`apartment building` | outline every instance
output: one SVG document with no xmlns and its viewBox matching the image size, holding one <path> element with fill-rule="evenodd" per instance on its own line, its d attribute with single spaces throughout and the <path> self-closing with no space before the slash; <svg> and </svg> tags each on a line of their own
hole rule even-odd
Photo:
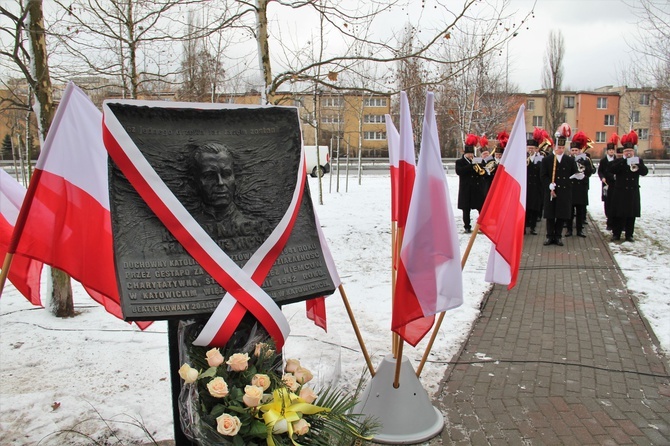
<svg viewBox="0 0 670 446">
<path fill-rule="evenodd" d="M 582 131 L 593 141 L 593 148 L 590 152 L 594 158 L 603 156 L 607 142 L 614 132 L 620 136 L 634 129 L 637 133 L 639 138 L 637 151 L 640 156 L 650 158 L 662 158 L 665 151 L 662 140 L 661 116 L 662 102 L 655 98 L 653 89 L 618 87 L 607 86 L 593 91 L 564 91 L 560 93 L 563 122 L 567 122 L 572 128 L 573 132 Z M 545 128 L 547 111 L 547 97 L 544 89 L 520 96 L 526 101 L 525 120 L 529 138 L 535 126 Z M 552 136 L 556 129 L 547 129 Z"/>
</svg>

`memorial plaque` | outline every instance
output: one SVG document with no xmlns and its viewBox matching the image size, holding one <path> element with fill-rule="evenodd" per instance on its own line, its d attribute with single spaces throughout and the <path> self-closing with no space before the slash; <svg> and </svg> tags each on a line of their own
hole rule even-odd
<svg viewBox="0 0 670 446">
<path fill-rule="evenodd" d="M 281 220 L 289 207 L 297 182 L 300 157 L 301 137 L 297 110 L 291 107 L 199 108 L 194 104 L 166 105 L 162 103 L 142 101 L 106 101 L 105 120 L 111 112 L 132 142 L 179 202 L 212 239 L 238 266 L 243 267 Z M 110 204 L 117 274 L 123 314 L 126 320 L 152 320 L 176 318 L 211 313 L 226 292 L 194 259 L 148 206 L 116 164 L 110 160 L 109 169 Z M 279 305 L 332 294 L 335 287 L 326 265 L 316 226 L 308 185 L 305 184 L 299 211 L 289 238 L 261 286 Z"/>
</svg>

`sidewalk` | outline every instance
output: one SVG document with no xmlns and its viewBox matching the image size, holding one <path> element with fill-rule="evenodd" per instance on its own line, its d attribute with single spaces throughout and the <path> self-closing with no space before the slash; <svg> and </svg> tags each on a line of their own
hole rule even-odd
<svg viewBox="0 0 670 446">
<path fill-rule="evenodd" d="M 434 403 L 445 414 L 445 427 L 440 437 L 433 439 L 429 444 L 487 445 L 670 445 L 670 364 L 667 358 L 657 354 L 658 343 L 637 310 L 634 298 L 627 292 L 624 280 L 603 236 L 591 220 L 587 228 L 587 238 L 573 237 L 563 239 L 565 246 L 543 246 L 544 224 L 538 224 L 538 235 L 525 235 L 523 257 L 517 286 L 509 292 L 504 286 L 495 285 L 482 304 L 482 312 L 460 353 L 449 368 Z"/>
</svg>

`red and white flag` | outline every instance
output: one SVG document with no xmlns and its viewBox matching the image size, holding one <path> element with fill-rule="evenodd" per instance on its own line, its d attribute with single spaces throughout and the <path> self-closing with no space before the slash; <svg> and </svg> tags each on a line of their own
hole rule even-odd
<svg viewBox="0 0 670 446">
<path fill-rule="evenodd" d="M 526 193 L 526 134 L 524 114 L 525 107 L 521 105 L 518 112 L 509 140 L 497 169 L 494 179 L 478 218 L 479 229 L 493 242 L 489 257 L 485 277 L 486 282 L 508 285 L 508 289 L 512 289 L 516 284 L 522 252 L 525 221 Z"/>
<path fill-rule="evenodd" d="M 398 206 L 397 210 L 398 220 L 398 228 L 404 228 L 406 223 L 408 209 L 412 194 L 412 190 L 416 173 L 416 161 L 414 147 L 414 140 L 409 103 L 406 92 L 402 91 L 400 94 L 400 129 L 398 151 L 398 156 L 397 189 L 396 193 Z"/>
<path fill-rule="evenodd" d="M 385 118 L 387 139 L 389 156 L 389 161 L 391 184 L 391 222 L 398 222 L 398 211 L 399 207 L 398 200 L 399 176 L 398 169 L 399 171 L 399 152 L 400 138 L 399 133 L 392 121 L 392 116 L 386 113 Z"/>
<path fill-rule="evenodd" d="M 4 170 L 0 168 L 0 258 L 4 259 L 12 236 L 18 215 L 27 190 Z M 7 277 L 20 293 L 34 305 L 42 306 L 40 295 L 40 279 L 43 263 L 39 261 L 20 255 L 14 255 L 10 269 Z"/>
<path fill-rule="evenodd" d="M 445 173 L 442 163 L 434 109 L 434 94 L 428 93 L 426 101 L 420 156 L 412 193 L 402 245 L 392 317 L 392 330 L 410 344 L 416 346 L 433 325 L 435 314 L 460 306 L 463 301 L 463 293 L 459 241 Z"/>
<path fill-rule="evenodd" d="M 103 145 L 101 132 L 102 114 L 83 91 L 70 82 L 63 95 L 35 168 L 16 226 L 8 252 L 20 254 L 37 259 L 49 265 L 62 270 L 84 285 L 87 292 L 109 312 L 117 317 L 122 318 L 115 272 L 109 204 L 107 168 L 107 153 Z M 151 322 L 136 322 L 141 329 L 146 328 Z"/>
</svg>

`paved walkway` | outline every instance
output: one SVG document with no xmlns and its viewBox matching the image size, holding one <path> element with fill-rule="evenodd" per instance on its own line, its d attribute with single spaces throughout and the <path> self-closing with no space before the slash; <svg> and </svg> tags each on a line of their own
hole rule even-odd
<svg viewBox="0 0 670 446">
<path fill-rule="evenodd" d="M 450 366 L 434 403 L 445 415 L 445 428 L 440 437 L 431 440 L 430 444 L 490 445 L 670 445 L 670 368 L 668 359 L 657 354 L 657 340 L 638 312 L 633 296 L 627 292 L 624 279 L 603 236 L 591 221 L 587 228 L 587 238 L 574 237 L 564 238 L 565 247 L 543 246 L 544 234 L 526 236 L 518 286 L 509 292 L 497 284 L 485 299 L 481 315 L 457 358 L 458 364 Z"/>
</svg>

